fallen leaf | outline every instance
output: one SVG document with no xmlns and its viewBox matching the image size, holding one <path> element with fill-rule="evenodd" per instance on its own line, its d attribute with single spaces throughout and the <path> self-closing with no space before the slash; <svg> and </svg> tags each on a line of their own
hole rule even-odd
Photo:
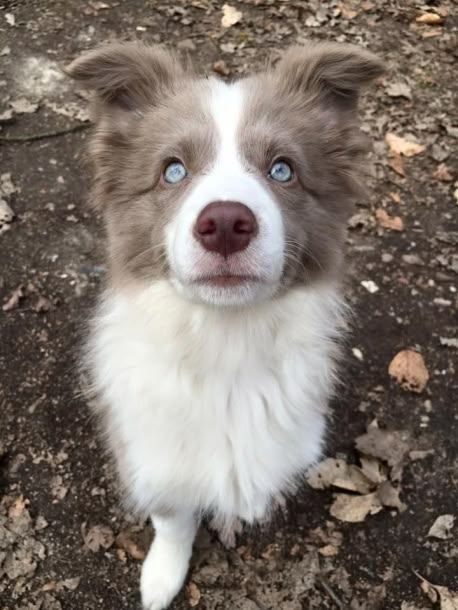
<svg viewBox="0 0 458 610">
<path fill-rule="evenodd" d="M 400 385 L 402 389 L 417 393 L 421 393 L 425 388 L 429 378 L 429 374 L 422 355 L 416 351 L 410 350 L 401 350 L 393 359 L 389 365 L 388 371 L 390 376 L 394 377 Z"/>
<path fill-rule="evenodd" d="M 190 607 L 195 607 L 199 605 L 202 595 L 199 588 L 195 583 L 191 581 L 186 588 L 188 600 Z"/>
<path fill-rule="evenodd" d="M 7 312 L 18 308 L 21 299 L 25 297 L 25 292 L 24 285 L 20 284 L 13 292 L 8 300 L 2 307 L 3 311 Z"/>
<path fill-rule="evenodd" d="M 350 522 L 362 522 L 370 514 L 376 514 L 382 509 L 382 505 L 379 500 L 376 492 L 368 494 L 355 496 L 347 494 L 335 494 L 333 503 L 330 508 L 330 514 L 341 521 Z"/>
<path fill-rule="evenodd" d="M 439 24 L 443 22 L 443 18 L 438 14 L 434 13 L 429 13 L 429 12 L 421 15 L 416 18 L 417 22 L 426 24 L 431 25 L 435 25 Z"/>
<path fill-rule="evenodd" d="M 11 173 L 5 173 L 0 175 L 0 192 L 3 196 L 8 197 L 13 194 L 20 191 L 20 188 L 15 186 L 12 181 L 11 177 Z"/>
<path fill-rule="evenodd" d="M 379 288 L 375 283 L 374 281 L 370 280 L 363 280 L 362 279 L 361 284 L 369 293 L 373 294 L 377 292 L 378 292 Z"/>
<path fill-rule="evenodd" d="M 433 29 L 430 29 L 422 33 L 422 38 L 426 38 L 425 39 L 438 36 L 441 36 L 443 32 L 442 28 L 437 28 Z"/>
<path fill-rule="evenodd" d="M 438 517 L 437 518 L 431 527 L 427 535 L 428 537 L 432 537 L 445 540 L 451 538 L 452 534 L 451 532 L 454 526 L 455 516 L 451 514 L 446 514 Z"/>
<path fill-rule="evenodd" d="M 402 219 L 398 216 L 391 216 L 382 208 L 378 208 L 375 213 L 378 224 L 384 228 L 396 231 L 404 231 L 404 225 Z"/>
<path fill-rule="evenodd" d="M 13 101 L 8 102 L 16 114 L 28 114 L 36 112 L 39 106 L 37 103 L 33 103 L 23 97 Z"/>
<path fill-rule="evenodd" d="M 373 484 L 366 477 L 362 471 L 358 466 L 351 464 L 347 464 L 343 459 L 327 458 L 321 462 L 307 473 L 306 478 L 309 485 L 315 489 L 325 489 L 332 486 L 362 494 L 367 494 L 372 490 Z"/>
<path fill-rule="evenodd" d="M 234 7 L 228 4 L 224 4 L 222 8 L 223 15 L 221 21 L 221 23 L 224 28 L 228 28 L 240 22 L 243 15 L 241 11 Z"/>
<path fill-rule="evenodd" d="M 12 109 L 8 109 L 6 110 L 0 114 L 0 122 L 7 122 L 13 119 L 14 117 L 14 113 Z"/>
<path fill-rule="evenodd" d="M 0 228 L 4 223 L 9 223 L 13 220 L 15 215 L 13 211 L 4 199 L 0 198 Z"/>
<path fill-rule="evenodd" d="M 385 141 L 389 147 L 391 152 L 395 154 L 399 154 L 407 157 L 411 157 L 419 154 L 424 151 L 426 147 L 422 145 L 412 141 L 408 140 L 397 135 L 393 133 L 387 133 L 385 137 Z"/>
<path fill-rule="evenodd" d="M 127 530 L 121 531 L 116 538 L 116 544 L 118 548 L 128 553 L 132 558 L 137 560 L 141 560 L 145 559 L 146 555 L 146 551 L 139 545 L 137 540 L 135 539 L 139 537 L 134 535 L 136 534 L 128 529 Z"/>
<path fill-rule="evenodd" d="M 437 168 L 433 174 L 432 177 L 437 180 L 440 181 L 444 182 L 448 182 L 453 180 L 453 178 L 449 171 L 449 168 L 443 163 L 441 163 Z"/>
<path fill-rule="evenodd" d="M 432 584 L 423 577 L 418 572 L 414 572 L 418 578 L 422 580 L 421 587 L 422 591 L 426 594 L 433 603 L 440 599 L 440 610 L 458 610 L 458 594 L 450 591 L 447 587 Z"/>
<path fill-rule="evenodd" d="M 369 479 L 374 485 L 378 485 L 386 479 L 386 475 L 383 471 L 380 461 L 378 459 L 365 455 L 360 455 L 359 460 L 361 464 L 361 469 L 367 479 Z"/>
<path fill-rule="evenodd" d="M 390 84 L 386 89 L 387 93 L 390 97 L 396 97 L 394 98 L 403 97 L 411 100 L 412 98 L 411 88 L 405 83 L 399 82 Z"/>
<path fill-rule="evenodd" d="M 448 347 L 453 347 L 458 349 L 458 338 L 452 338 L 440 337 L 440 341 L 441 345 Z"/>
<path fill-rule="evenodd" d="M 389 195 L 392 200 L 396 203 L 401 203 L 401 198 L 399 194 L 400 193 L 394 192 L 390 192 Z"/>
<path fill-rule="evenodd" d="M 403 177 L 405 177 L 405 171 L 404 167 L 403 160 L 400 154 L 393 154 L 391 158 L 388 161 L 388 165 L 399 175 Z"/>
<path fill-rule="evenodd" d="M 8 518 L 13 519 L 20 517 L 28 503 L 28 500 L 24 500 L 23 496 L 21 494 L 14 502 L 10 507 L 8 513 Z"/>
<path fill-rule="evenodd" d="M 220 61 L 216 61 L 213 65 L 213 70 L 214 72 L 223 76 L 226 76 L 230 74 L 230 70 L 227 66 L 224 60 L 218 60 Z"/>
<path fill-rule="evenodd" d="M 393 480 L 399 480 L 403 461 L 410 448 L 410 436 L 408 432 L 402 431 L 381 430 L 377 425 L 372 424 L 368 426 L 366 433 L 356 438 L 355 443 L 357 450 L 367 456 L 380 459 L 387 463 L 392 469 L 390 478 Z"/>
<path fill-rule="evenodd" d="M 85 524 L 83 524 L 82 530 L 84 542 L 86 547 L 93 552 L 97 552 L 100 548 L 107 549 L 113 545 L 115 538 L 112 530 L 108 526 L 100 525 L 92 526 L 86 533 L 85 528 Z"/>
<path fill-rule="evenodd" d="M 376 492 L 378 499 L 383 506 L 393 508 L 397 508 L 399 512 L 403 512 L 407 509 L 407 505 L 400 501 L 399 492 L 389 481 L 385 481 L 380 484 Z"/>
</svg>

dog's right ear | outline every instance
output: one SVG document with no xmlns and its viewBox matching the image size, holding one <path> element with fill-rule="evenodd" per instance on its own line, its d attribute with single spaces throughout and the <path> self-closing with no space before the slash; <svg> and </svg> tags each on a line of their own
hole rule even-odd
<svg viewBox="0 0 458 610">
<path fill-rule="evenodd" d="M 80 83 L 83 88 L 94 91 L 96 95 L 96 99 L 104 105 L 106 109 L 134 112 L 141 115 L 143 109 L 148 106 L 157 104 L 162 97 L 173 92 L 175 84 L 179 78 L 184 76 L 185 72 L 177 58 L 159 47 L 148 46 L 138 42 L 110 43 L 100 48 L 86 53 L 72 62 L 65 70 L 66 74 Z"/>
</svg>

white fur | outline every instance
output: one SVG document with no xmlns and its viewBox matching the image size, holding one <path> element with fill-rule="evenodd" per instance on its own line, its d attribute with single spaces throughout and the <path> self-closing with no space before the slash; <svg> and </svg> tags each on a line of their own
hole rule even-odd
<svg viewBox="0 0 458 610">
<path fill-rule="evenodd" d="M 177 215 L 168 226 L 166 232 L 167 253 L 174 276 L 175 287 L 184 294 L 200 301 L 221 304 L 239 304 L 270 296 L 278 289 L 284 261 L 284 234 L 281 214 L 279 206 L 261 180 L 245 166 L 239 152 L 239 127 L 245 99 L 245 94 L 243 81 L 228 85 L 221 81 L 213 80 L 210 87 L 210 108 L 218 134 L 218 154 L 209 172 L 200 177 L 184 201 Z M 260 232 L 245 250 L 232 256 L 229 262 L 224 261 L 221 256 L 205 250 L 193 236 L 192 230 L 198 216 L 204 207 L 213 201 L 235 201 L 245 204 L 255 214 Z M 200 278 L 219 271 L 224 264 L 227 272 L 256 276 L 258 280 L 229 290 L 212 287 L 198 282 Z"/>
<path fill-rule="evenodd" d="M 107 295 L 92 337 L 91 357 L 96 386 L 108 408 L 115 442 L 125 448 L 123 469 L 135 504 L 139 510 L 154 512 L 156 506 L 186 507 L 194 511 L 209 511 L 227 519 L 237 516 L 249 522 L 262 517 L 269 508 L 272 498 L 319 455 L 324 426 L 324 412 L 333 377 L 334 342 L 340 323 L 340 304 L 336 292 L 330 286 L 291 290 L 282 297 L 245 309 L 222 309 L 186 301 L 165 281 L 160 281 L 144 292 L 134 295 Z"/>
</svg>

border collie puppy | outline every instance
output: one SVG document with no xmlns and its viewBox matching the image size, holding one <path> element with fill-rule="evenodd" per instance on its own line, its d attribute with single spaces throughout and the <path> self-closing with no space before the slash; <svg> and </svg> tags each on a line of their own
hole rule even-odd
<svg viewBox="0 0 458 610">
<path fill-rule="evenodd" d="M 136 43 L 114 43 L 83 55 L 68 67 L 68 74 L 94 93 L 96 127 L 90 148 L 95 171 L 91 202 L 104 215 L 107 237 L 109 274 L 103 296 L 95 317 L 85 359 L 107 436 L 131 507 L 151 516 L 156 536 L 142 568 L 141 593 L 145 610 L 165 609 L 184 584 L 198 522 L 204 516 L 214 516 L 228 535 L 236 518 L 248 523 L 267 518 L 277 499 L 293 487 L 296 479 L 319 457 L 325 430 L 325 415 L 335 379 L 339 339 L 346 325 L 340 285 L 345 227 L 352 201 L 363 185 L 362 163 L 367 143 L 358 126 L 357 104 L 360 90 L 382 74 L 382 63 L 366 50 L 333 42 L 292 47 L 277 64 L 260 73 L 228 83 L 212 77 L 202 78 L 165 50 Z"/>
</svg>

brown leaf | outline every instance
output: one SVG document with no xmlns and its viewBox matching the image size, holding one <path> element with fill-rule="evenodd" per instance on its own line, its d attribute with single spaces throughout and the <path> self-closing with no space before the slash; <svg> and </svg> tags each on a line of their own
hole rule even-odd
<svg viewBox="0 0 458 610">
<path fill-rule="evenodd" d="M 188 600 L 190 607 L 195 607 L 199 605 L 202 595 L 199 588 L 195 583 L 191 581 L 186 588 Z"/>
<path fill-rule="evenodd" d="M 428 532 L 427 536 L 445 540 L 452 538 L 452 530 L 454 526 L 455 516 L 451 514 L 447 514 L 437 517 L 436 519 Z"/>
<path fill-rule="evenodd" d="M 408 432 L 383 430 L 377 427 L 377 425 L 369 425 L 366 433 L 356 438 L 355 445 L 358 451 L 368 456 L 382 460 L 388 464 L 392 469 L 391 476 L 391 480 L 398 480 L 400 476 L 403 461 L 410 448 L 410 437 Z"/>
<path fill-rule="evenodd" d="M 221 23 L 224 28 L 228 28 L 240 22 L 241 18 L 242 20 L 243 13 L 236 8 L 228 4 L 224 4 L 222 8 L 223 15 L 221 19 Z"/>
<path fill-rule="evenodd" d="M 9 509 L 8 513 L 9 519 L 14 519 L 20 517 L 29 502 L 28 500 L 24 500 L 23 496 L 21 494 L 14 502 Z"/>
<path fill-rule="evenodd" d="M 415 572 L 416 576 L 421 579 L 421 589 L 429 598 L 433 603 L 440 599 L 440 610 L 458 610 L 458 594 L 450 591 L 447 587 L 432 584 L 420 575 L 419 573 Z"/>
<path fill-rule="evenodd" d="M 370 494 L 355 496 L 347 494 L 335 494 L 333 503 L 330 508 L 330 514 L 341 521 L 350 522 L 362 522 L 370 514 L 375 514 L 381 510 L 382 506 L 376 493 L 370 493 Z"/>
<path fill-rule="evenodd" d="M 399 154 L 407 157 L 411 157 L 419 154 L 425 150 L 425 146 L 398 136 L 393 133 L 387 133 L 385 137 L 385 141 L 389 148 L 391 152 L 395 154 Z"/>
<path fill-rule="evenodd" d="M 140 545 L 137 540 L 138 536 L 135 536 L 135 533 L 128 529 L 120 532 L 116 538 L 116 544 L 119 549 L 124 551 L 128 553 L 132 558 L 137 560 L 141 560 L 145 559 L 146 555 L 146 551 Z"/>
<path fill-rule="evenodd" d="M 380 485 L 377 490 L 377 496 L 382 505 L 387 507 L 396 508 L 401 512 L 403 512 L 407 509 L 407 505 L 401 502 L 399 495 L 399 490 L 395 489 L 392 484 L 388 481 L 383 481 Z"/>
<path fill-rule="evenodd" d="M 100 548 L 107 549 L 113 545 L 115 538 L 112 530 L 108 526 L 100 525 L 92 526 L 86 533 L 84 525 L 83 528 L 83 538 L 86 547 L 93 552 L 97 552 Z"/>
<path fill-rule="evenodd" d="M 400 154 L 393 154 L 391 158 L 389 159 L 388 164 L 397 174 L 403 177 L 405 177 L 405 171 L 403 163 L 403 160 Z"/>
<path fill-rule="evenodd" d="M 430 29 L 422 33 L 422 38 L 426 38 L 425 39 L 442 35 L 443 31 L 443 29 L 439 27 L 439 28 Z"/>
<path fill-rule="evenodd" d="M 2 307 L 3 311 L 7 312 L 18 308 L 21 299 L 25 297 L 25 292 L 24 285 L 20 284 L 13 292 L 8 300 Z"/>
<path fill-rule="evenodd" d="M 430 25 L 437 25 L 443 22 L 443 19 L 439 14 L 433 13 L 428 12 L 421 15 L 416 18 L 416 22 L 422 23 Z"/>
<path fill-rule="evenodd" d="M 404 225 L 402 219 L 398 216 L 391 216 L 382 208 L 378 208 L 375 213 L 378 223 L 384 228 L 396 231 L 404 231 Z"/>
<path fill-rule="evenodd" d="M 214 72 L 223 76 L 226 76 L 230 74 L 230 70 L 223 59 L 218 61 L 216 61 L 213 65 L 213 70 Z"/>
<path fill-rule="evenodd" d="M 446 182 L 448 182 L 453 180 L 453 176 L 450 174 L 449 169 L 445 164 L 446 163 L 441 163 L 437 168 L 433 174 L 433 178 L 439 181 Z"/>
<path fill-rule="evenodd" d="M 421 354 L 412 350 L 403 350 L 394 357 L 389 366 L 388 373 L 395 378 L 402 388 L 409 391 L 417 393 L 421 393 L 426 386 L 429 376 L 424 360 Z"/>
<path fill-rule="evenodd" d="M 361 494 L 366 494 L 373 488 L 373 484 L 367 478 L 359 467 L 355 465 L 348 464 L 342 459 L 327 458 L 321 462 L 307 473 L 306 478 L 311 487 L 315 489 L 325 489 L 332 486 L 351 491 L 355 491 Z"/>
</svg>

